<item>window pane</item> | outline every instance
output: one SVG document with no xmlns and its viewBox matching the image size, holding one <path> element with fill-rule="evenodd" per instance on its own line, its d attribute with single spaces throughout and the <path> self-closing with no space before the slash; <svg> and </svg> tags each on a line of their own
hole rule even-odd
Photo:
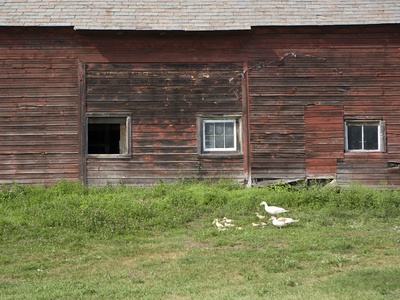
<svg viewBox="0 0 400 300">
<path fill-rule="evenodd" d="M 224 143 L 224 136 L 216 136 L 215 139 L 215 148 L 225 148 Z"/>
<path fill-rule="evenodd" d="M 225 147 L 228 148 L 233 148 L 234 146 L 234 136 L 232 135 L 227 135 L 225 139 Z"/>
<path fill-rule="evenodd" d="M 214 135 L 214 123 L 205 123 L 205 135 Z"/>
<path fill-rule="evenodd" d="M 205 139 L 205 147 L 208 148 L 215 148 L 214 140 L 214 136 L 206 136 Z"/>
<path fill-rule="evenodd" d="M 362 126 L 358 126 L 350 125 L 347 127 L 348 131 L 348 149 L 351 150 L 361 150 L 362 148 Z"/>
<path fill-rule="evenodd" d="M 215 135 L 223 135 L 224 133 L 224 131 L 225 123 L 215 123 Z"/>
<path fill-rule="evenodd" d="M 378 148 L 378 126 L 374 125 L 365 125 L 364 128 L 364 150 L 377 150 Z"/>
<path fill-rule="evenodd" d="M 228 135 L 233 135 L 234 133 L 234 123 L 225 123 L 225 134 Z"/>
</svg>

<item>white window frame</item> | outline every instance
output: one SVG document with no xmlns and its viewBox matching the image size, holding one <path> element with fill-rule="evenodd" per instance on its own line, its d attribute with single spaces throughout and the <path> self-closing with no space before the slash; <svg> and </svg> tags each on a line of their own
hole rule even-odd
<svg viewBox="0 0 400 300">
<path fill-rule="evenodd" d="M 346 120 L 345 123 L 345 151 L 348 152 L 385 152 L 387 148 L 385 147 L 386 143 L 385 122 L 381 120 Z M 348 128 L 350 125 L 357 126 L 362 126 L 362 149 L 349 149 L 349 139 Z M 363 126 L 373 126 L 373 125 L 377 126 L 377 133 L 378 149 L 364 149 L 364 142 L 365 144 L 364 135 L 364 131 Z"/>
<path fill-rule="evenodd" d="M 86 131 L 86 149 L 87 157 L 96 158 L 125 158 L 131 156 L 131 116 L 126 114 L 122 115 L 116 114 L 99 114 L 87 114 L 86 117 L 87 130 Z M 97 124 L 120 124 L 120 132 L 119 149 L 119 153 L 107 154 L 102 154 L 88 153 L 89 147 L 89 124 Z"/>
<path fill-rule="evenodd" d="M 203 120 L 203 135 L 202 133 L 203 147 L 204 151 L 208 151 L 212 152 L 217 151 L 236 151 L 237 147 L 236 125 L 236 120 L 234 119 L 220 119 L 216 120 Z M 217 123 L 232 124 L 233 126 L 233 133 L 234 143 L 233 147 L 225 147 L 221 148 L 213 147 L 207 147 L 206 144 L 206 133 L 205 135 L 206 129 L 205 131 L 206 124 L 215 124 Z M 224 132 L 224 141 L 225 139 L 226 134 Z"/>
<path fill-rule="evenodd" d="M 199 118 L 199 125 L 198 123 L 199 131 L 199 155 L 224 155 L 241 154 L 242 137 L 241 132 L 242 125 L 241 122 L 241 116 L 227 116 L 209 117 L 205 116 Z M 234 143 L 233 147 L 226 148 L 206 147 L 206 140 L 205 129 L 206 125 L 211 123 L 228 123 L 233 124 L 233 135 Z"/>
</svg>

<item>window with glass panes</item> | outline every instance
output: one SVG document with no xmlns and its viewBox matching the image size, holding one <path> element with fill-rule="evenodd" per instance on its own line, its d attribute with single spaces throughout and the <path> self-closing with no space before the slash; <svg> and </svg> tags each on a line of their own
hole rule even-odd
<svg viewBox="0 0 400 300">
<path fill-rule="evenodd" d="M 203 120 L 203 149 L 206 151 L 237 151 L 236 125 L 236 120 Z"/>
<path fill-rule="evenodd" d="M 347 121 L 345 125 L 346 129 L 346 151 L 383 151 L 384 146 L 383 141 L 384 132 L 383 130 L 382 121 Z"/>
</svg>

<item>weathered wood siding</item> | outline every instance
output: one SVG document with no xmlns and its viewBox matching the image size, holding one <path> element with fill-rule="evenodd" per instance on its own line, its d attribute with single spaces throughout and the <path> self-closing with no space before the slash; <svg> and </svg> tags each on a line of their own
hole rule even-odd
<svg viewBox="0 0 400 300">
<path fill-rule="evenodd" d="M 255 182 L 287 181 L 302 180 L 308 178 L 326 178 L 335 177 L 336 171 L 336 158 L 343 157 L 343 108 L 341 103 L 348 92 L 342 80 L 333 67 L 329 67 L 325 60 L 316 56 L 300 50 L 295 52 L 286 52 L 279 58 L 270 62 L 263 63 L 250 71 L 250 91 L 251 163 L 252 177 Z"/>
<path fill-rule="evenodd" d="M 245 180 L 249 171 L 255 183 L 275 181 L 320 178 L 337 178 L 342 185 L 354 181 L 374 185 L 384 182 L 396 186 L 400 186 L 400 61 L 400 25 L 387 26 L 254 28 L 250 31 L 234 32 L 107 32 L 75 31 L 71 28 L 0 28 L 0 183 L 40 183 L 51 184 L 61 179 L 86 179 L 90 185 L 121 181 L 130 184 L 144 184 L 184 177 L 229 177 Z M 132 117 L 132 158 L 119 160 L 86 158 L 84 149 L 85 131 L 82 120 L 86 112 L 130 112 Z M 243 157 L 202 158 L 197 152 L 197 115 L 231 114 L 243 115 Z M 386 153 L 345 153 L 344 148 L 344 121 L 352 119 L 383 120 L 386 125 Z M 86 66 L 81 72 L 79 65 Z"/>
<path fill-rule="evenodd" d="M 336 178 L 337 170 L 337 160 L 343 158 L 344 144 L 344 132 L 343 111 L 343 107 L 339 105 L 334 106 L 316 105 L 311 105 L 306 107 L 305 114 L 305 132 L 306 154 L 306 177 L 310 179 L 329 178 Z"/>
<path fill-rule="evenodd" d="M 355 182 L 377 185 L 382 182 L 398 186 L 400 182 L 399 163 L 400 156 L 399 121 L 400 92 L 399 77 L 400 54 L 398 50 L 400 39 L 398 27 L 363 27 L 330 28 L 330 32 L 323 28 L 283 29 L 256 29 L 252 38 L 254 56 L 250 73 L 250 124 L 252 177 L 255 182 L 277 180 L 282 179 L 287 181 L 310 178 L 337 178 L 340 184 Z M 386 125 L 386 139 L 387 145 L 385 153 L 345 153 L 344 148 L 344 121 L 353 119 L 382 120 Z M 260 51 L 263 47 L 274 49 L 264 53 Z"/>
<path fill-rule="evenodd" d="M 36 30 L 1 28 L 0 33 L 0 184 L 14 182 L 20 183 L 51 184 L 63 179 L 77 180 L 79 176 L 78 167 L 79 163 L 78 144 L 79 126 L 77 92 L 78 85 L 77 76 L 77 64 L 74 58 L 75 46 L 69 35 L 64 35 L 70 30 L 52 30 L 45 33 Z"/>
<path fill-rule="evenodd" d="M 198 156 L 198 139 L 197 116 L 242 115 L 241 77 L 239 75 L 243 70 L 243 64 L 155 64 L 88 64 L 86 68 L 86 112 L 128 112 L 132 119 L 132 157 L 127 159 L 115 159 L 87 158 L 87 181 L 89 185 L 120 182 L 126 184 L 150 184 L 156 180 L 173 181 L 182 178 L 231 178 L 243 182 L 243 157 L 214 157 L 203 158 Z"/>
</svg>

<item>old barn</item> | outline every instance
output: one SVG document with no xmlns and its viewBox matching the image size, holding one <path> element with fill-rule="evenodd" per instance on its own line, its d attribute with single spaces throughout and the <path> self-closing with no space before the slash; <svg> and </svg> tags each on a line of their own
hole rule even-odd
<svg viewBox="0 0 400 300">
<path fill-rule="evenodd" d="M 88 185 L 118 184 L 145 185 L 182 178 L 230 178 L 249 185 L 260 185 L 281 180 L 289 182 L 299 180 L 336 179 L 340 185 L 355 182 L 376 186 L 383 183 L 396 187 L 400 186 L 400 9 L 397 0 L 248 1 L 174 1 L 36 0 L 8 0 L 0 3 L 0 184 L 18 183 L 50 185 L 62 179 L 79 180 Z"/>
</svg>

